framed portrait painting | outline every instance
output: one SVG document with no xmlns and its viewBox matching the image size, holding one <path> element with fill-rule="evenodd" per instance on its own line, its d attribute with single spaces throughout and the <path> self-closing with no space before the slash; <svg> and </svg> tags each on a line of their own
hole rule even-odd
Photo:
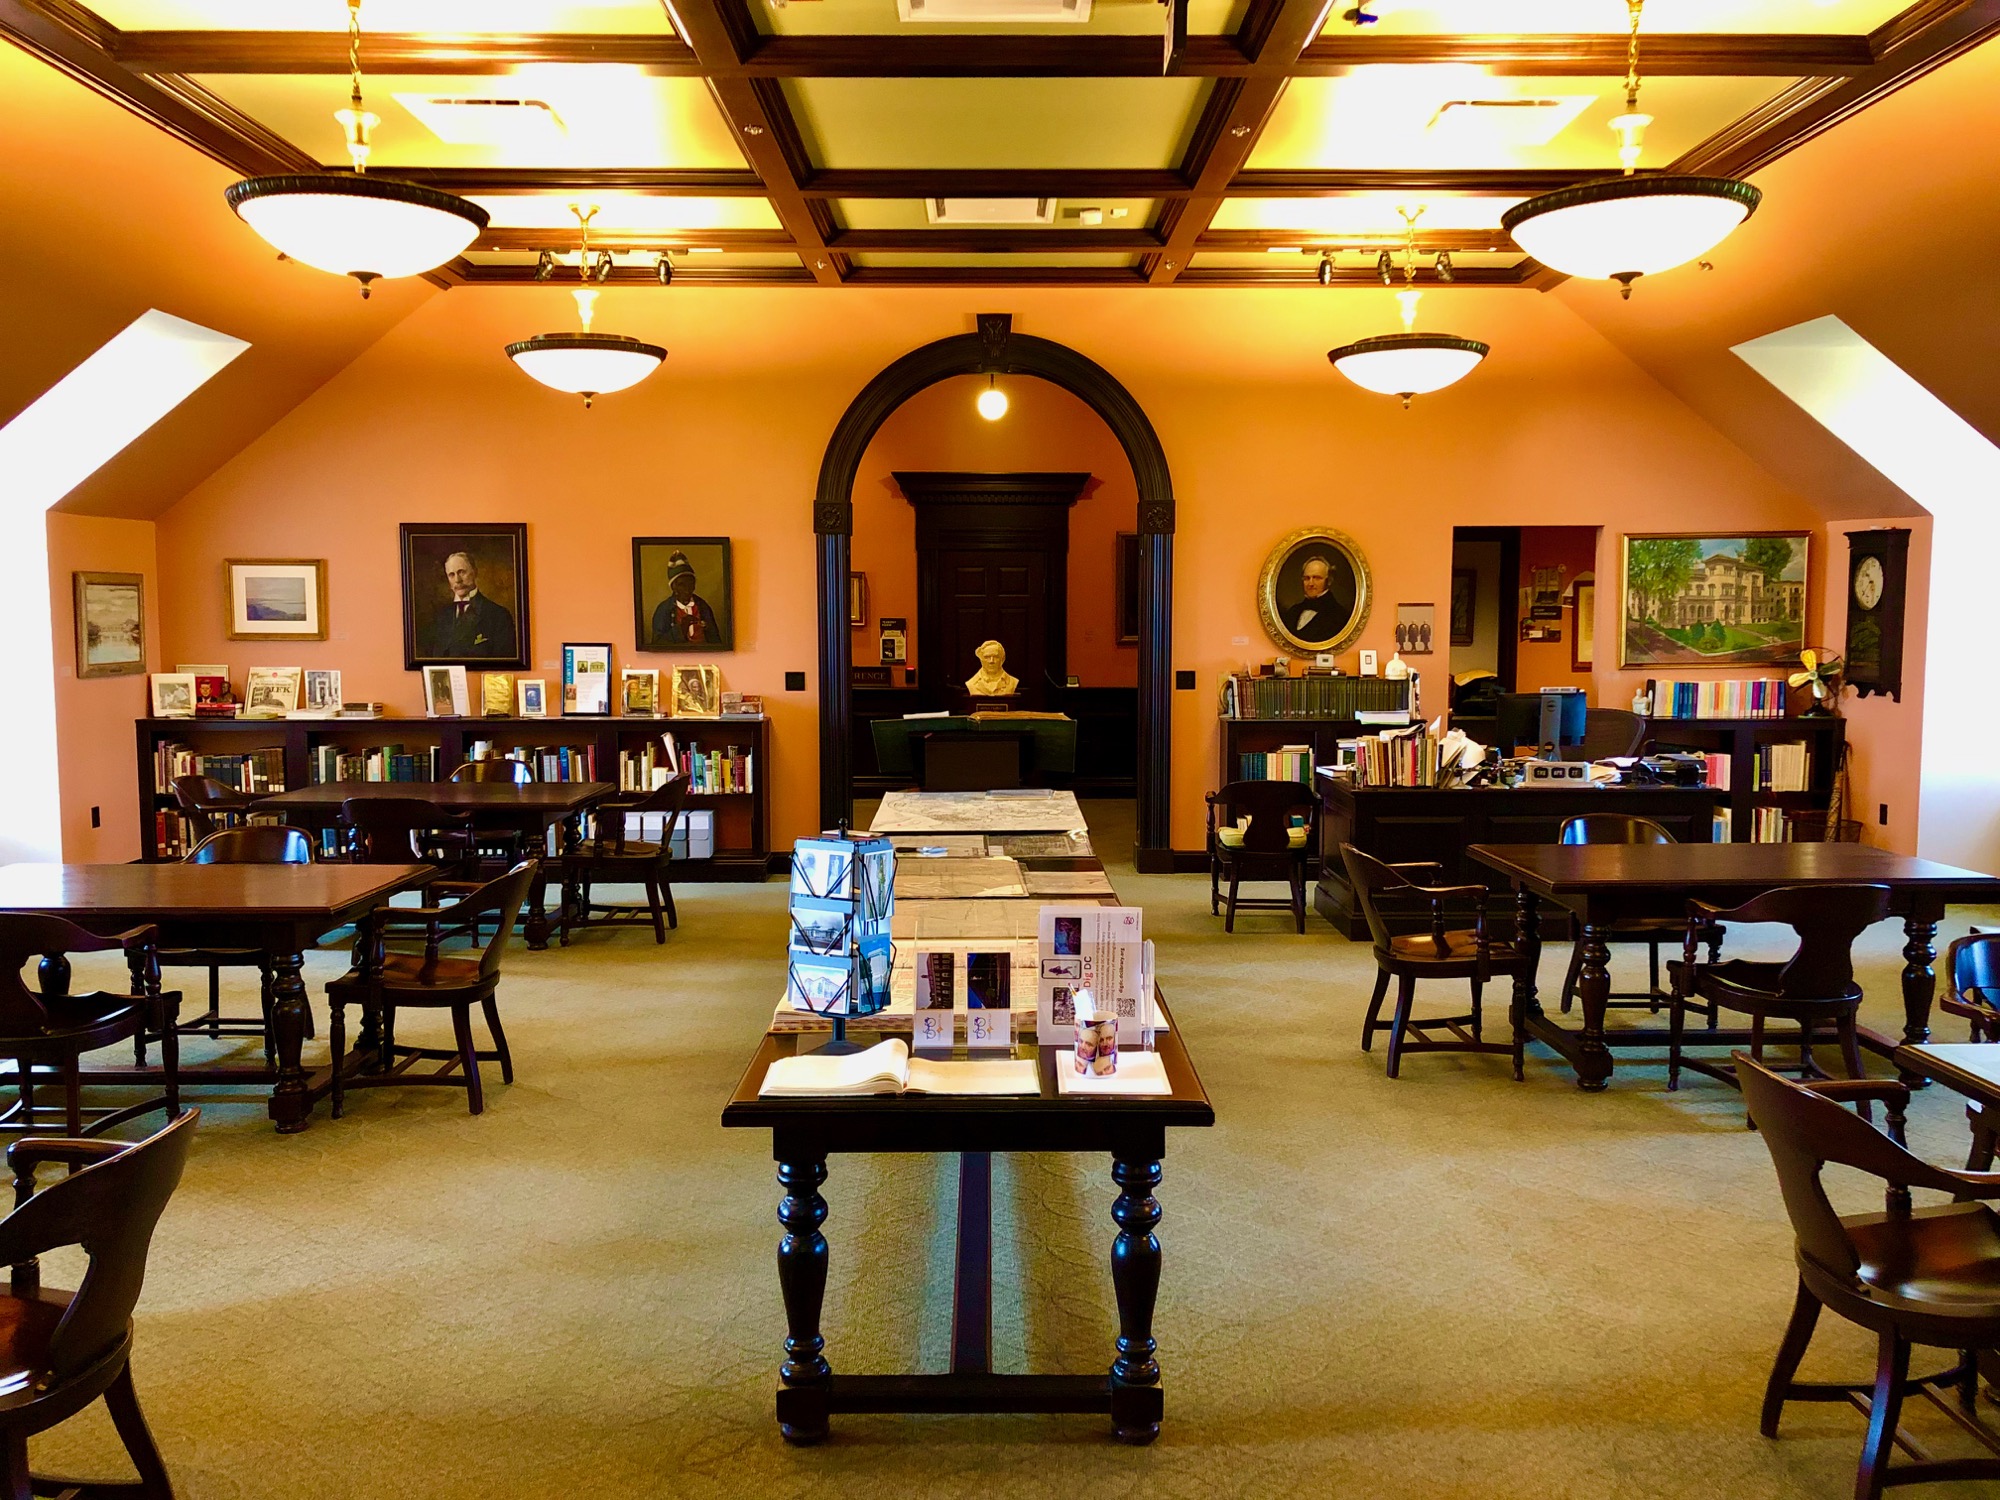
<svg viewBox="0 0 2000 1500">
<path fill-rule="evenodd" d="M 1804 646 L 1810 538 L 1806 532 L 1766 532 L 1717 537 L 1694 534 L 1638 534 L 1624 536 L 1620 599 L 1621 667 L 1655 667 L 1779 665 L 1795 662 Z"/>
<path fill-rule="evenodd" d="M 1476 615 L 1478 572 L 1473 569 L 1453 569 L 1450 601 L 1449 642 L 1452 646 L 1473 645 L 1476 638 Z"/>
<path fill-rule="evenodd" d="M 1355 640 L 1369 617 L 1371 576 L 1358 544 L 1344 534 L 1327 528 L 1308 528 L 1293 532 L 1279 541 L 1266 560 L 1257 585 L 1257 603 L 1263 626 L 1278 645 L 1306 654 L 1333 652 Z"/>
<path fill-rule="evenodd" d="M 326 564 L 322 559 L 226 559 L 227 638 L 233 640 L 324 640 L 328 639 Z"/>
<path fill-rule="evenodd" d="M 143 576 L 135 573 L 78 572 L 73 575 L 75 600 L 76 668 L 79 679 L 142 674 L 146 671 Z"/>
<path fill-rule="evenodd" d="M 403 523 L 400 528 L 404 635 L 406 669 L 418 670 L 431 665 L 458 665 L 491 668 L 531 667 L 526 524 Z"/>
<path fill-rule="evenodd" d="M 647 652 L 717 651 L 734 649 L 734 628 L 730 539 L 725 537 L 642 537 L 632 539 L 636 649 Z"/>
</svg>

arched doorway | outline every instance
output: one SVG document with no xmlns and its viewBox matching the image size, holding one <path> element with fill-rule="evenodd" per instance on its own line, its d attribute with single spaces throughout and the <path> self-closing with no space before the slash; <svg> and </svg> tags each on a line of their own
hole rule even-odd
<svg viewBox="0 0 2000 1500">
<path fill-rule="evenodd" d="M 848 818 L 851 812 L 850 715 L 851 646 L 848 605 L 854 482 L 869 441 L 888 416 L 909 397 L 944 379 L 966 374 L 996 373 L 1036 376 L 1062 387 L 1092 407 L 1116 436 L 1132 467 L 1138 495 L 1140 639 L 1138 672 L 1137 861 L 1140 870 L 1170 868 L 1170 742 L 1172 543 L 1174 500 L 1165 454 L 1143 409 L 1115 377 L 1086 356 L 1055 341 L 1012 333 L 1010 314 L 981 314 L 978 332 L 946 338 L 913 350 L 884 369 L 854 398 L 832 435 L 820 469 L 814 511 L 817 552 L 818 649 L 820 682 L 820 802 L 823 827 Z"/>
</svg>

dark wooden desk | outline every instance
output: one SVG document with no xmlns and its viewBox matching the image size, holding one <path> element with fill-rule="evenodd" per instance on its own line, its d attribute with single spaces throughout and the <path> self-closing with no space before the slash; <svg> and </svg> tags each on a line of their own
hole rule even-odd
<svg viewBox="0 0 2000 1500">
<path fill-rule="evenodd" d="M 309 1087 L 300 1061 L 308 1011 L 301 973 L 304 951 L 326 932 L 351 923 L 398 892 L 436 873 L 426 865 L 205 865 L 143 864 L 117 865 L 20 864 L 0 867 L 0 911 L 59 915 L 97 933 L 115 932 L 143 922 L 157 924 L 164 946 L 255 948 L 269 955 L 273 971 L 273 1026 L 277 1064 L 274 1072 L 260 1065 L 179 1070 L 182 1084 L 273 1082 L 268 1111 L 282 1134 L 305 1130 L 312 1106 L 330 1084 L 330 1072 Z M 154 1077 L 152 1070 L 92 1069 L 89 1076 L 118 1080 Z"/>
<path fill-rule="evenodd" d="M 1525 956 L 1513 993 L 1517 1024 L 1570 1061 L 1584 1090 L 1603 1089 L 1614 1071 L 1609 1046 L 1657 1046 L 1667 1038 L 1664 1028 L 1622 1028 L 1608 1038 L 1603 1028 L 1609 987 L 1605 933 L 1636 917 L 1683 916 L 1690 897 L 1730 907 L 1768 890 L 1787 886 L 1868 883 L 1890 886 L 1893 912 L 1903 917 L 1906 940 L 1902 985 L 1906 1022 L 1900 1043 L 1913 1046 L 1927 1040 L 1935 986 L 1933 941 L 1946 905 L 2000 902 L 2000 878 L 1855 844 L 1727 844 L 1653 845 L 1475 845 L 1466 851 L 1469 858 L 1504 875 L 1516 894 L 1518 937 Z M 1539 907 L 1547 899 L 1568 908 L 1581 921 L 1582 966 L 1577 988 L 1584 1020 L 1581 1033 L 1559 1026 L 1543 1014 L 1536 998 L 1535 971 L 1540 952 Z M 1862 1041 L 1878 1051 L 1893 1052 L 1899 1043 L 1862 1027 Z M 1704 1030 L 1703 1041 L 1734 1039 Z"/>
<path fill-rule="evenodd" d="M 560 825 L 562 864 L 561 904 L 557 924 L 561 943 L 566 946 L 580 896 L 569 858 L 581 843 L 580 817 L 592 806 L 616 794 L 617 786 L 607 782 L 541 782 L 522 785 L 502 782 L 345 782 L 311 785 L 261 798 L 256 811 L 280 814 L 288 821 L 317 828 L 337 827 L 342 803 L 350 798 L 423 798 L 446 810 L 470 814 L 475 828 L 516 832 L 545 842 L 548 828 Z M 523 934 L 531 951 L 546 949 L 551 926 L 544 909 L 548 861 L 544 859 L 530 894 Z"/>
<path fill-rule="evenodd" d="M 1319 876 L 1313 906 L 1351 940 L 1366 940 L 1369 929 L 1349 886 L 1338 850 L 1343 841 L 1388 862 L 1435 861 L 1444 867 L 1438 884 L 1488 884 L 1504 890 L 1501 878 L 1466 857 L 1471 844 L 1555 843 L 1566 818 L 1591 813 L 1618 813 L 1657 821 L 1683 843 L 1709 843 L 1715 809 L 1728 795 L 1708 787 L 1586 787 L 1559 789 L 1353 787 L 1350 779 L 1314 773 L 1321 800 Z M 1420 926 L 1428 917 L 1411 919 Z"/>
</svg>

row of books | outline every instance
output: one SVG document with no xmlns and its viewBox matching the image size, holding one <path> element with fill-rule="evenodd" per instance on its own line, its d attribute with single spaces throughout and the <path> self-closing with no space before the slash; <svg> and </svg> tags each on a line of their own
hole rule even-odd
<svg viewBox="0 0 2000 1500">
<path fill-rule="evenodd" d="M 504 749 L 489 749 L 486 753 L 492 756 L 523 760 L 532 768 L 538 781 L 572 783 L 598 780 L 596 748 L 591 743 L 571 746 L 520 746 Z"/>
<path fill-rule="evenodd" d="M 182 743 L 169 741 L 160 743 L 155 752 L 155 789 L 162 793 L 171 791 L 174 778 L 186 775 L 204 776 L 235 789 L 255 793 L 286 791 L 283 747 L 263 747 L 249 751 L 224 753 L 199 752 Z"/>
<path fill-rule="evenodd" d="M 1239 780 L 1273 780 L 1294 781 L 1310 784 L 1313 776 L 1313 752 L 1310 746 L 1290 745 L 1268 753 L 1243 753 L 1239 755 Z"/>
<path fill-rule="evenodd" d="M 1770 792 L 1800 792 L 1812 790 L 1812 749 L 1806 742 L 1768 743 L 1757 748 L 1755 758 L 1755 790 Z"/>
<path fill-rule="evenodd" d="M 1449 780 L 1455 771 L 1459 750 L 1452 751 L 1449 759 L 1440 752 L 1441 738 L 1427 729 L 1419 731 L 1370 735 L 1353 742 L 1354 784 L 1365 787 L 1432 787 Z M 1343 758 L 1350 741 L 1342 741 Z"/>
<path fill-rule="evenodd" d="M 1224 717 L 1243 719 L 1284 719 L 1353 718 L 1358 712 L 1407 709 L 1412 679 L 1310 675 L 1301 677 L 1256 677 L 1245 674 L 1227 674 L 1222 680 L 1221 711 Z"/>
<path fill-rule="evenodd" d="M 1751 830 L 1751 841 L 1758 843 L 1778 843 L 1788 841 L 1789 827 L 1784 810 L 1774 806 L 1763 806 L 1752 809 Z"/>
<path fill-rule="evenodd" d="M 353 748 L 322 744 L 312 749 L 309 761 L 309 783 L 316 785 L 344 782 L 436 782 L 443 779 L 441 746 L 405 747 L 399 743 L 373 747 Z"/>
<path fill-rule="evenodd" d="M 1690 681 L 1660 680 L 1648 681 L 1647 690 L 1652 706 L 1652 716 L 1661 719 L 1746 719 L 1781 718 L 1785 716 L 1786 682 L 1781 678 Z"/>
</svg>

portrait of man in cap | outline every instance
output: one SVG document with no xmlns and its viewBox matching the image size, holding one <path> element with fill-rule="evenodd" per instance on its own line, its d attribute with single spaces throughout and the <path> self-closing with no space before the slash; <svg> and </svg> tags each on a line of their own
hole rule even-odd
<svg viewBox="0 0 2000 1500">
<path fill-rule="evenodd" d="M 728 538 L 639 538 L 634 541 L 635 631 L 639 650 L 668 652 L 729 650 L 734 647 Z"/>
</svg>

